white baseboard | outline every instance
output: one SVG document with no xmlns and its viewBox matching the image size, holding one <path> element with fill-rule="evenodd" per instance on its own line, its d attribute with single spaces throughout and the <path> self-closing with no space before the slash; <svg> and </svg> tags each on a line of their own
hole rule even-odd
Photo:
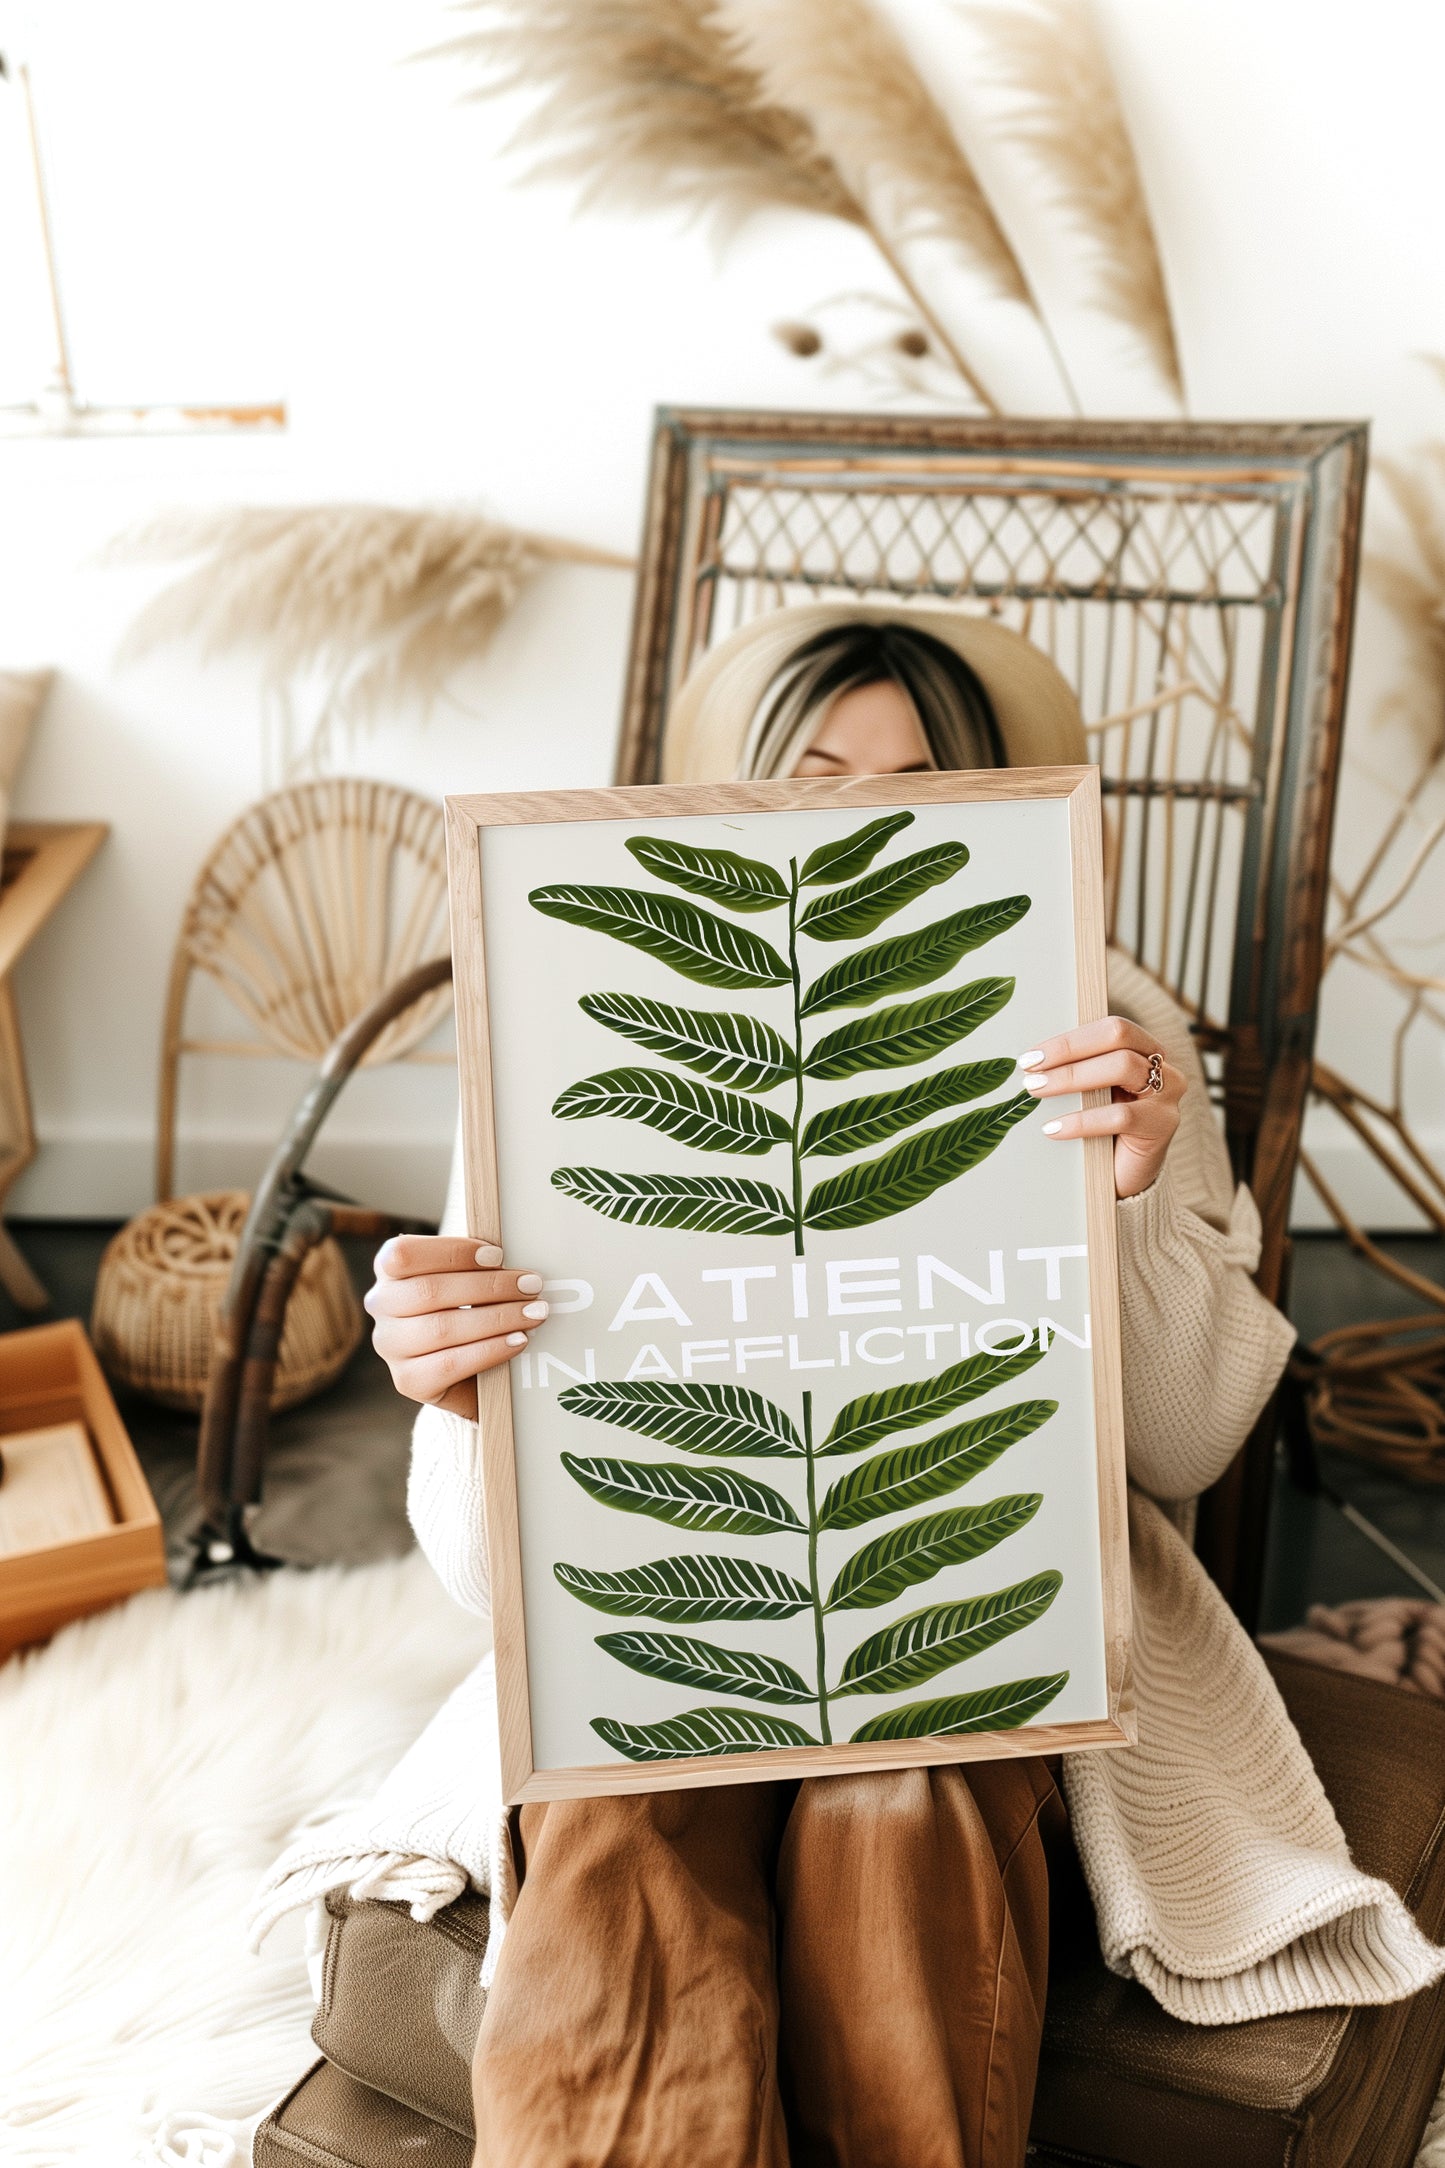
<svg viewBox="0 0 1445 2168">
<path fill-rule="evenodd" d="M 153 1138 L 148 1134 L 119 1136 L 70 1136 L 44 1141 L 36 1160 L 10 1191 L 6 1216 L 21 1219 L 125 1220 L 153 1201 Z M 417 1217 L 439 1218 L 445 1194 L 451 1150 L 450 1137 L 400 1142 L 394 1137 L 342 1137 L 322 1141 L 308 1161 L 308 1171 L 317 1179 L 366 1204 Z M 185 1191 L 253 1187 L 277 1141 L 274 1130 L 258 1136 L 207 1137 L 185 1141 L 178 1157 L 178 1184 Z"/>
<path fill-rule="evenodd" d="M 143 1208 L 153 1197 L 153 1144 L 149 1133 L 115 1136 L 68 1136 L 46 1140 L 36 1161 L 11 1191 L 6 1212 L 17 1219 L 124 1219 Z M 309 1165 L 313 1175 L 361 1201 L 428 1218 L 440 1216 L 450 1157 L 450 1140 L 437 1137 L 402 1141 L 393 1136 L 324 1139 Z M 1418 1231 L 1426 1225 L 1360 1144 L 1337 1123 L 1327 1128 L 1312 1117 L 1310 1148 L 1324 1176 L 1362 1226 L 1378 1231 Z M 209 1136 L 187 1140 L 179 1156 L 179 1181 L 186 1191 L 253 1185 L 276 1141 L 274 1130 L 253 1136 Z M 1333 1222 L 1302 1175 L 1296 1183 L 1291 1223 L 1299 1230 L 1327 1229 Z M 1445 1165 L 1445 1135 L 1422 1140 Z"/>
</svg>

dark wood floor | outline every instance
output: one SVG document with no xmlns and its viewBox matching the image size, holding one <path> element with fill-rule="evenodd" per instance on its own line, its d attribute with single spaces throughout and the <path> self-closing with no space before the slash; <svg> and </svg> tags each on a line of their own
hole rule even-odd
<svg viewBox="0 0 1445 2168">
<path fill-rule="evenodd" d="M 317 1399 L 275 1420 L 265 1499 L 253 1533 L 260 1547 L 299 1563 L 360 1562 L 401 1552 L 410 1541 L 405 1515 L 405 1479 L 411 1411 L 392 1391 L 387 1371 L 364 1340 L 340 1381 Z M 1268 1628 L 1295 1622 L 1312 1601 L 1336 1602 L 1363 1595 L 1417 1593 L 1412 1583 L 1326 1500 L 1301 1494 L 1281 1467 L 1276 1479 L 1263 1624 Z M 1331 1236 L 1307 1236 L 1296 1242 L 1291 1313 L 1305 1338 L 1354 1319 L 1404 1314 L 1416 1306 Z M 1440 1583 L 1445 1586 L 1445 1491 L 1421 1489 L 1341 1455 L 1330 1455 L 1323 1470 L 1329 1482 Z M 196 1421 L 130 1398 L 121 1405 L 165 1519 L 173 1565 L 182 1570 L 197 1518 L 193 1486 Z M 96 1273 L 112 1225 L 29 1222 L 11 1229 L 55 1300 L 52 1315 L 88 1316 Z M 1403 1237 L 1389 1246 L 1423 1272 L 1445 1278 L 1445 1244 Z M 358 1288 L 369 1279 L 367 1251 L 358 1245 L 350 1260 Z M 0 1292 L 0 1330 L 26 1324 Z"/>
</svg>

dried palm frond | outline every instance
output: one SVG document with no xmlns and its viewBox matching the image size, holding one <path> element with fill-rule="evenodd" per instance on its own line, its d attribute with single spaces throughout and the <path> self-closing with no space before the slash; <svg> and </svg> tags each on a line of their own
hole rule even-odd
<svg viewBox="0 0 1445 2168">
<path fill-rule="evenodd" d="M 998 81 L 1016 96 L 1007 133 L 1030 153 L 1050 187 L 1052 200 L 1091 246 L 1095 305 L 1132 331 L 1182 405 L 1185 398 L 1178 343 L 1154 227 L 1115 83 L 1087 0 L 1019 0 L 1016 5 L 971 7 L 968 15 L 988 39 Z"/>
<path fill-rule="evenodd" d="M 489 73 L 471 95 L 481 97 L 522 88 L 544 90 L 545 96 L 511 141 L 515 149 L 553 141 L 559 146 L 530 165 L 529 178 L 581 180 L 581 202 L 647 210 L 669 203 L 706 217 L 725 234 L 758 212 L 788 207 L 863 225 L 864 211 L 798 114 L 764 96 L 756 73 L 739 58 L 718 24 L 712 0 L 467 0 L 482 26 L 425 57 L 455 56 L 480 62 Z"/>
<path fill-rule="evenodd" d="M 123 641 L 122 653 L 135 654 L 176 639 L 194 639 L 206 654 L 247 647 L 263 655 L 269 680 L 278 683 L 312 666 L 333 674 L 332 706 L 359 717 L 398 697 L 434 697 L 452 671 L 482 653 L 522 590 L 549 563 L 566 561 L 625 566 L 628 560 L 461 513 L 343 504 L 172 513 L 117 539 L 110 557 L 156 562 L 199 560 L 146 606 Z"/>
<path fill-rule="evenodd" d="M 1033 306 L 1027 278 L 971 163 L 894 29 L 866 0 L 716 0 L 716 15 L 740 56 L 777 104 L 806 117 L 816 140 L 850 189 L 903 242 L 923 238 L 948 240 L 961 250 L 995 293 Z"/>
</svg>

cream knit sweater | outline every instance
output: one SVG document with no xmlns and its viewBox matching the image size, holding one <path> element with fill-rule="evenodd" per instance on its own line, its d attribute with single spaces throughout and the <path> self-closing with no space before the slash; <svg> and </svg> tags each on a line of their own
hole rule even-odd
<svg viewBox="0 0 1445 2168">
<path fill-rule="evenodd" d="M 1110 1001 L 1151 1033 L 1192 1081 L 1162 1174 L 1144 1195 L 1119 1203 L 1125 1433 L 1128 1464 L 1138 1745 L 1066 1758 L 1065 1782 L 1075 1842 L 1092 1892 L 1104 1956 L 1116 1973 L 1137 1977 L 1176 2018 L 1213 2025 L 1324 2005 L 1396 2001 L 1445 1974 L 1445 1951 L 1428 1944 L 1393 1890 L 1354 1869 L 1339 1826 L 1261 1659 L 1173 1523 L 1229 1463 L 1280 1374 L 1294 1335 L 1248 1277 L 1259 1256 L 1259 1217 L 1247 1188 L 1235 1190 L 1192 1042 L 1178 1007 L 1125 958 L 1110 956 Z M 479 1750 L 494 1733 L 494 1685 L 488 1658 L 400 1764 L 373 1805 L 306 1834 L 271 1871 L 252 1920 L 258 1935 L 280 1914 L 335 1886 L 406 1901 L 424 1919 L 468 1885 L 492 1892 L 494 1962 L 515 1889 L 493 1752 Z M 456 1602 L 483 1615 L 490 1609 L 476 1425 L 424 1408 L 415 1425 L 409 1508 L 419 1541 Z M 446 1225 L 464 1226 L 455 1170 Z"/>
</svg>

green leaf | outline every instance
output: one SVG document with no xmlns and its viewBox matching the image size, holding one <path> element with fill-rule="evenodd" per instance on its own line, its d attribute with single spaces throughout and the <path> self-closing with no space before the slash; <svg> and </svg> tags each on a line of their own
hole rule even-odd
<svg viewBox="0 0 1445 2168">
<path fill-rule="evenodd" d="M 804 1062 L 805 1074 L 819 1080 L 842 1079 L 863 1071 L 910 1066 L 929 1058 L 970 1033 L 1002 1009 L 1012 997 L 1016 982 L 1011 976 L 981 979 L 963 987 L 857 1018 L 819 1040 Z"/>
<path fill-rule="evenodd" d="M 966 1660 L 1037 1620 L 1052 1603 L 1062 1583 L 1062 1575 L 1050 1570 L 998 1591 L 918 1611 L 895 1621 L 858 1645 L 848 1656 L 834 1693 L 838 1696 L 894 1693 L 918 1686 L 933 1675 Z"/>
<path fill-rule="evenodd" d="M 616 1615 L 649 1617 L 681 1625 L 717 1620 L 785 1619 L 810 1606 L 809 1590 L 791 1576 L 746 1558 L 703 1555 L 673 1557 L 616 1572 L 600 1572 L 559 1562 L 552 1570 L 562 1587 L 593 1607 Z"/>
<path fill-rule="evenodd" d="M 792 1721 L 757 1712 L 723 1707 L 703 1707 L 651 1725 L 631 1725 L 607 1718 L 592 1719 L 592 1727 L 613 1750 L 636 1762 L 665 1761 L 680 1758 L 751 1752 L 767 1748 L 819 1745 L 818 1741 Z"/>
<path fill-rule="evenodd" d="M 915 816 L 911 811 L 903 810 L 874 820 L 847 837 L 821 846 L 808 857 L 800 872 L 800 884 L 806 886 L 830 885 L 853 879 L 868 867 L 879 850 L 896 834 L 913 823 Z"/>
<path fill-rule="evenodd" d="M 650 875 L 743 913 L 777 908 L 788 901 L 788 886 L 771 866 L 722 848 L 698 848 L 672 840 L 638 837 L 626 839 L 626 847 Z"/>
<path fill-rule="evenodd" d="M 855 952 L 829 969 L 806 990 L 800 1013 L 809 1016 L 842 1007 L 864 1007 L 886 995 L 924 985 L 950 971 L 962 956 L 1015 925 L 1028 911 L 1031 898 L 1020 895 L 970 907 L 913 932 Z"/>
<path fill-rule="evenodd" d="M 778 1113 L 749 1099 L 667 1072 L 628 1067 L 610 1071 L 579 1081 L 559 1095 L 552 1107 L 554 1117 L 572 1120 L 604 1115 L 640 1121 L 700 1150 L 729 1152 L 756 1157 L 789 1138 L 790 1128 Z"/>
<path fill-rule="evenodd" d="M 1034 1345 L 998 1354 L 982 1352 L 966 1358 L 931 1377 L 864 1395 L 846 1404 L 837 1415 L 819 1452 L 830 1456 L 860 1451 L 899 1431 L 915 1429 L 1013 1380 L 1042 1359 L 1044 1349 Z"/>
<path fill-rule="evenodd" d="M 1025 1091 L 1009 1100 L 978 1109 L 962 1118 L 919 1132 L 878 1159 L 862 1162 L 818 1184 L 809 1194 L 804 1214 L 805 1225 L 825 1231 L 863 1226 L 908 1210 L 988 1157 L 1013 1127 L 1038 1109 L 1040 1101 Z"/>
<path fill-rule="evenodd" d="M 769 1486 L 732 1471 L 603 1458 L 583 1459 L 564 1451 L 561 1463 L 584 1490 L 604 1505 L 708 1533 L 759 1535 L 788 1531 L 803 1532 L 803 1525 L 788 1500 Z"/>
<path fill-rule="evenodd" d="M 820 1529 L 856 1527 L 943 1495 L 962 1486 L 993 1463 L 1011 1445 L 1039 1428 L 1058 1409 L 1056 1400 L 1034 1400 L 993 1411 L 913 1445 L 894 1448 L 855 1467 L 833 1485 L 823 1502 L 818 1521 Z"/>
<path fill-rule="evenodd" d="M 730 1693 L 754 1700 L 779 1704 L 809 1703 L 818 1697 L 795 1668 L 774 1657 L 729 1649 L 687 1637 L 635 1630 L 597 1636 L 597 1646 L 636 1671 L 701 1691 Z"/>
<path fill-rule="evenodd" d="M 1005 1057 L 939 1071 L 892 1092 L 872 1095 L 824 1109 L 807 1124 L 801 1142 L 804 1155 L 839 1156 L 873 1145 L 943 1109 L 967 1101 L 999 1088 L 1015 1070 L 1013 1058 Z"/>
<path fill-rule="evenodd" d="M 532 891 L 528 900 L 545 915 L 607 934 L 658 959 L 692 980 L 717 987 L 759 989 L 789 982 L 790 969 L 776 949 L 759 936 L 680 899 L 651 892 L 573 884 L 558 884 Z"/>
<path fill-rule="evenodd" d="M 739 1177 L 683 1177 L 638 1175 L 585 1166 L 556 1168 L 551 1178 L 554 1187 L 609 1217 L 630 1224 L 732 1234 L 782 1234 L 792 1232 L 793 1220 L 787 1200 L 775 1186 Z"/>
<path fill-rule="evenodd" d="M 981 1555 L 1029 1523 L 1042 1501 L 1042 1494 L 1012 1494 L 972 1507 L 957 1507 L 904 1525 L 872 1540 L 851 1558 L 834 1579 L 825 1603 L 825 1611 L 872 1608 L 889 1601 L 948 1566 L 963 1563 Z"/>
<path fill-rule="evenodd" d="M 568 1387 L 558 1395 L 558 1405 L 570 1413 L 644 1435 L 686 1451 L 720 1457 L 777 1457 L 802 1455 L 802 1440 L 787 1414 L 759 1392 L 742 1387 L 696 1382 L 601 1380 Z"/>
<path fill-rule="evenodd" d="M 868 933 L 927 890 L 952 877 L 968 863 L 970 853 L 964 844 L 951 842 L 925 848 L 873 872 L 854 884 L 812 900 L 798 923 L 811 939 L 827 942 L 856 938 Z"/>
<path fill-rule="evenodd" d="M 658 1054 L 681 1063 L 720 1084 L 752 1092 L 767 1090 L 794 1076 L 793 1055 L 780 1035 L 763 1020 L 740 1014 L 695 1011 L 624 993 L 601 993 L 582 996 L 578 1005 L 592 1019 Z"/>
<path fill-rule="evenodd" d="M 1051 1675 L 1018 1680 L 964 1695 L 902 1706 L 870 1720 L 852 1735 L 853 1743 L 1013 1730 L 1031 1722 L 1060 1692 L 1071 1674 L 1065 1671 Z"/>
</svg>

